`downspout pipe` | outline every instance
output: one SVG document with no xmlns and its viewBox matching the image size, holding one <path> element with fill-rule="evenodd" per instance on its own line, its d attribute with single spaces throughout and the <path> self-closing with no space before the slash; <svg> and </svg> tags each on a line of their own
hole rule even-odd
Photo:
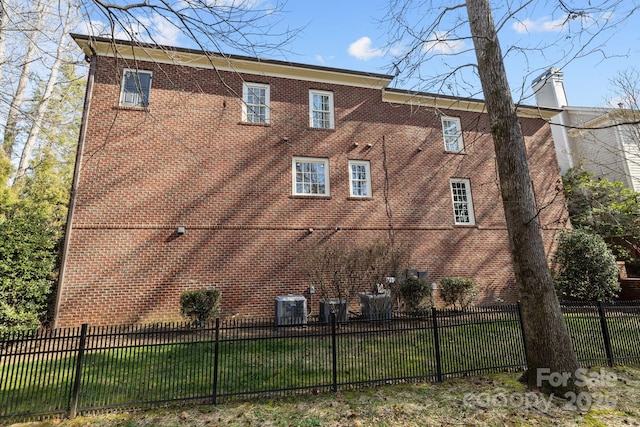
<svg viewBox="0 0 640 427">
<path fill-rule="evenodd" d="M 81 125 L 80 129 L 73 177 L 67 216 L 67 219 L 62 253 L 60 270 L 58 278 L 52 328 L 55 330 L 58 326 L 58 322 L 62 293 L 63 293 L 67 258 L 73 226 L 73 217 L 75 208 L 79 177 L 82 165 L 83 152 L 86 135 L 87 125 L 90 109 L 93 87 L 97 64 L 97 55 L 91 44 L 88 45 L 92 53 L 89 70 L 85 95 Z"/>
</svg>

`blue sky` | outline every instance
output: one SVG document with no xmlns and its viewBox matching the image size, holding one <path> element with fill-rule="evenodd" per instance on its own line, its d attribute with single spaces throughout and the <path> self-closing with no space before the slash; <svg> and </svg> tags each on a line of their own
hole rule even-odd
<svg viewBox="0 0 640 427">
<path fill-rule="evenodd" d="M 305 25 L 302 34 L 290 47 L 289 59 L 293 61 L 326 66 L 385 73 L 390 72 L 391 55 L 383 50 L 388 40 L 388 27 L 378 22 L 385 16 L 387 1 L 373 0 L 366 1 L 328 0 L 320 2 L 310 2 L 303 0 L 291 0 L 286 4 L 284 19 L 292 25 Z M 609 58 L 598 52 L 568 62 L 561 49 L 568 49 L 564 44 L 542 54 L 538 52 L 527 52 L 529 62 L 526 66 L 520 55 L 505 62 L 512 89 L 516 93 L 524 78 L 529 95 L 531 78 L 539 75 L 541 70 L 554 66 L 562 67 L 568 102 L 573 106 L 603 106 L 615 96 L 610 80 L 619 72 L 634 66 L 640 71 L 640 11 L 612 30 L 601 35 L 600 42 Z M 518 15 L 519 20 L 509 20 L 500 33 L 500 41 L 504 53 L 509 45 L 531 46 L 565 37 L 569 34 L 557 23 L 562 17 L 548 8 L 539 6 Z M 432 68 L 440 70 L 448 69 L 439 60 L 435 60 Z M 461 55 L 468 61 L 476 61 L 472 51 Z M 464 41 L 466 47 L 471 48 L 471 41 Z M 496 22 L 501 13 L 495 12 Z M 628 7 L 634 2 L 625 0 Z M 525 102 L 533 103 L 530 98 Z"/>
<path fill-rule="evenodd" d="M 503 53 L 516 46 L 506 57 L 505 63 L 514 98 L 527 104 L 534 104 L 530 87 L 531 81 L 552 65 L 563 70 L 566 93 L 570 105 L 590 107 L 616 105 L 614 88 L 609 81 L 620 72 L 635 67 L 640 72 L 640 11 L 594 38 L 584 56 L 580 48 L 598 28 L 621 20 L 625 11 L 633 6 L 640 7 L 640 0 L 562 0 L 575 11 L 586 8 L 586 13 L 568 20 L 566 11 L 558 8 L 559 0 L 511 0 L 507 2 L 494 0 L 494 5 L 510 4 L 514 10 L 521 3 L 528 4 L 513 17 L 502 21 L 507 11 L 494 7 L 494 17 L 497 23 L 503 23 L 499 35 Z M 261 53 L 266 59 L 282 59 L 294 62 L 355 70 L 393 74 L 392 64 L 395 56 L 405 51 L 409 45 L 406 40 L 390 43 L 390 26 L 380 21 L 385 17 L 390 0 L 326 0 L 320 1 L 288 0 L 283 11 L 270 18 L 279 21 L 277 28 L 300 28 L 300 33 L 283 51 Z M 423 77 L 441 82 L 438 77 L 450 71 L 452 67 L 475 62 L 472 41 L 468 38 L 468 24 L 461 25 L 452 33 L 447 33 L 459 19 L 466 19 L 466 10 L 459 9 L 458 14 L 447 14 L 441 25 L 434 27 L 427 38 L 440 40 L 421 46 L 432 54 L 422 64 L 420 71 Z M 482 98 L 479 83 L 473 75 L 463 72 L 451 84 L 439 85 L 432 80 L 431 85 L 408 75 L 403 69 L 393 85 L 400 88 Z M 409 15 L 408 20 L 414 30 L 432 23 L 442 5 L 456 4 L 454 0 L 413 1 L 424 6 Z M 192 48 L 188 40 L 169 28 L 166 24 L 158 24 L 159 43 Z M 272 0 L 248 0 L 248 4 L 262 10 L 268 10 Z M 588 9 L 590 4 L 603 2 L 612 7 L 603 10 Z M 227 4 L 238 0 L 210 0 Z M 586 26 L 588 32 L 578 31 Z"/>
</svg>

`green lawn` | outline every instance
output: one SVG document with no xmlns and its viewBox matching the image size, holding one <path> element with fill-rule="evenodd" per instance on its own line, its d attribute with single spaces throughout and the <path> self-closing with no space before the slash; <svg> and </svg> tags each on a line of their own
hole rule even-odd
<svg viewBox="0 0 640 427">
<path fill-rule="evenodd" d="M 193 342 L 184 338 L 188 332 L 173 342 L 159 343 L 148 342 L 143 346 L 89 350 L 85 353 L 78 402 L 81 409 L 127 406 L 178 400 L 213 401 L 215 379 L 215 344 L 210 337 L 204 340 L 195 330 Z M 234 396 L 276 395 L 297 390 L 314 393 L 330 390 L 334 382 L 332 337 L 310 328 L 287 328 L 280 332 L 251 336 L 240 336 L 233 332 L 223 335 L 218 347 L 217 402 L 227 401 Z M 336 385 L 343 390 L 353 386 L 402 380 L 432 381 L 438 377 L 434 330 L 424 323 L 417 324 L 418 329 L 382 322 L 374 325 L 350 325 L 340 328 L 336 337 Z M 445 321 L 438 328 L 441 373 L 443 377 L 458 376 L 510 369 L 519 369 L 526 363 L 519 322 L 509 318 L 498 318 L 484 323 Z M 5 359 L 0 364 L 0 416 L 33 412 L 64 413 L 69 407 L 77 358 L 68 354 L 55 357 L 51 355 L 32 360 Z M 598 317 L 571 314 L 566 320 L 579 358 L 587 365 L 606 365 L 606 355 Z M 625 317 L 608 319 L 615 355 L 633 363 L 639 363 L 637 319 Z"/>
</svg>

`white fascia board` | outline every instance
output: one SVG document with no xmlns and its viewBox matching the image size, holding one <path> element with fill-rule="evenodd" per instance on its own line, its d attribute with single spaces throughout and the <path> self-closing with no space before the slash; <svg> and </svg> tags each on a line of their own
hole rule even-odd
<svg viewBox="0 0 640 427">
<path fill-rule="evenodd" d="M 414 92 L 410 92 L 399 90 L 383 90 L 382 97 L 382 101 L 421 107 L 425 107 L 466 111 L 481 113 L 486 113 L 486 106 L 483 100 L 468 98 L 460 98 L 426 93 Z M 553 117 L 561 113 L 562 109 L 557 109 L 533 106 L 518 105 L 516 107 L 518 116 L 525 118 L 540 118 L 548 121 Z"/>
<path fill-rule="evenodd" d="M 202 51 L 175 48 L 155 45 L 136 44 L 124 41 L 113 41 L 101 38 L 91 38 L 79 35 L 71 35 L 88 57 L 95 55 L 120 58 L 133 61 L 147 61 L 162 64 L 182 65 L 196 68 L 211 69 L 239 73 L 292 79 L 375 89 L 383 89 L 392 81 L 393 77 L 387 75 L 353 71 L 326 67 L 319 67 L 273 60 L 262 60 L 255 58 L 209 53 Z"/>
</svg>

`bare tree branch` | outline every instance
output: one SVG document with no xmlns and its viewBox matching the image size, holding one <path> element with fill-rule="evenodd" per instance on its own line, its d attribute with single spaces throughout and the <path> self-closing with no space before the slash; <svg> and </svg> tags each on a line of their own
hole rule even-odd
<svg viewBox="0 0 640 427">
<path fill-rule="evenodd" d="M 58 77 L 60 69 L 64 61 L 64 41 L 71 25 L 72 15 L 68 13 L 63 17 L 64 23 L 60 33 L 54 62 L 51 67 L 48 80 L 41 98 L 35 110 L 35 114 L 32 118 L 31 128 L 23 147 L 18 167 L 14 177 L 14 184 L 24 176 L 29 166 L 33 149 L 39 136 L 51 98 L 54 88 L 58 81 Z"/>
</svg>

